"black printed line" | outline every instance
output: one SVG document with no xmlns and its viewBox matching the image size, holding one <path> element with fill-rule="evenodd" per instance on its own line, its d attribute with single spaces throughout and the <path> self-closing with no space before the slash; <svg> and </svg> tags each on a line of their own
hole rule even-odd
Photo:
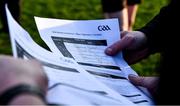
<svg viewBox="0 0 180 106">
<path fill-rule="evenodd" d="M 137 104 L 141 103 L 148 102 L 147 100 L 143 100 L 134 102 L 133 103 Z"/>
<path fill-rule="evenodd" d="M 53 37 L 51 37 L 54 42 L 56 41 L 57 42 L 65 43 L 63 42 L 70 43 L 79 44 L 92 45 L 100 45 L 107 46 L 107 44 L 106 40 L 91 40 L 83 39 L 71 38 L 57 37 L 51 36 Z"/>
<path fill-rule="evenodd" d="M 131 97 L 142 96 L 139 94 L 135 94 L 137 95 L 121 95 L 127 97 Z"/>
<path fill-rule="evenodd" d="M 120 67 L 116 66 L 104 65 L 95 64 L 85 63 L 78 62 L 78 64 L 89 66 L 97 67 L 101 68 L 114 69 L 121 71 Z"/>
<path fill-rule="evenodd" d="M 112 75 L 110 74 L 97 72 L 93 72 L 88 70 L 85 70 L 91 74 L 103 77 L 117 79 L 122 79 L 127 80 L 127 78 L 119 76 Z"/>
</svg>

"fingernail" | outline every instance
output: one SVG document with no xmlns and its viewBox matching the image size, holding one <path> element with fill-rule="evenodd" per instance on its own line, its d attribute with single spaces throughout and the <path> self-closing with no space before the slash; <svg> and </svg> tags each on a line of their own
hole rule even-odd
<svg viewBox="0 0 180 106">
<path fill-rule="evenodd" d="M 139 77 L 137 75 L 133 74 L 129 74 L 128 77 L 134 78 Z"/>
<path fill-rule="evenodd" d="M 108 47 L 106 50 L 106 53 L 111 53 L 113 51 L 112 48 Z"/>
</svg>

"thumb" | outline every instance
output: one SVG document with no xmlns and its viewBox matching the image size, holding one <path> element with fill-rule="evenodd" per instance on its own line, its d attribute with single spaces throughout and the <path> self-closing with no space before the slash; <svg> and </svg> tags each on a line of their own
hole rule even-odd
<svg viewBox="0 0 180 106">
<path fill-rule="evenodd" d="M 124 49 L 128 48 L 131 44 L 132 46 L 132 44 L 134 41 L 135 40 L 133 36 L 128 36 L 128 35 L 124 37 L 120 40 L 116 42 L 112 45 L 107 48 L 106 48 L 105 52 L 106 54 L 111 56 L 116 55 L 116 54 Z"/>
</svg>

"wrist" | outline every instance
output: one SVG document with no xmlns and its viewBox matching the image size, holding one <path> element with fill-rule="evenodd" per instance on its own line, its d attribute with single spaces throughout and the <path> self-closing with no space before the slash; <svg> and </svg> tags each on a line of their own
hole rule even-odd
<svg viewBox="0 0 180 106">
<path fill-rule="evenodd" d="M 30 103 L 31 101 L 31 104 L 35 103 L 37 103 L 29 100 L 27 98 L 27 97 L 35 100 L 35 97 L 37 100 L 35 101 L 39 101 L 39 102 L 36 102 L 41 104 L 42 103 L 43 103 L 42 101 L 44 101 L 45 104 L 45 93 L 38 87 L 25 84 L 20 84 L 5 90 L 4 92 L 0 94 L 0 106 L 1 104 L 6 105 L 12 102 L 19 103 L 16 101 L 24 101 L 22 100 L 27 99 L 25 100 L 30 102 L 27 102 Z M 21 102 L 26 104 L 28 104 L 25 102 Z M 23 95 L 23 97 L 25 96 L 26 98 L 22 98 Z M 39 99 L 37 99 L 38 96 Z M 40 99 L 41 99 L 41 101 L 40 103 Z"/>
<path fill-rule="evenodd" d="M 22 94 L 17 96 L 9 102 L 9 105 L 45 105 L 45 103 L 42 99 L 35 95 L 27 94 Z"/>
<path fill-rule="evenodd" d="M 4 86 L 1 86 L 0 93 L 1 94 L 6 91 L 6 90 L 14 87 L 18 85 L 26 85 L 40 87 L 42 90 L 41 86 L 38 85 L 37 82 L 36 82 L 33 80 L 27 77 L 26 78 L 22 77 L 14 78 L 14 76 L 10 77 L 12 78 L 5 78 L 8 80 L 4 80 L 2 85 Z"/>
</svg>

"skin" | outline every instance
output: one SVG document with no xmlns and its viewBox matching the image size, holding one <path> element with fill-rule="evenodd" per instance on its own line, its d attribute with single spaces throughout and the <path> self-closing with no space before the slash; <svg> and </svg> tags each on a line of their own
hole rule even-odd
<svg viewBox="0 0 180 106">
<path fill-rule="evenodd" d="M 133 31 L 129 32 L 125 31 L 121 33 L 122 37 L 121 40 L 120 40 L 116 42 L 112 45 L 108 47 L 105 51 L 106 54 L 112 56 L 117 54 L 118 52 L 123 51 L 128 51 L 123 55 L 125 55 L 125 59 L 129 64 L 133 64 L 140 61 L 141 60 L 147 57 L 149 54 L 148 48 L 146 47 L 147 39 L 144 33 L 143 33 L 139 31 Z M 134 85 L 146 87 L 149 90 L 152 95 L 156 93 L 157 88 L 158 84 L 158 77 L 140 77 L 132 75 L 129 75 L 129 79 Z"/>
<path fill-rule="evenodd" d="M 1 55 L 0 58 L 0 68 L 1 66 L 0 73 L 0 85 L 4 85 L 2 86 L 0 86 L 0 94 L 7 90 L 7 89 L 11 89 L 10 88 L 20 84 L 27 84 L 31 86 L 35 86 L 38 87 L 43 90 L 45 96 L 47 89 L 48 83 L 47 78 L 40 63 L 34 60 L 30 60 L 14 59 L 13 57 Z M 27 104 L 31 105 L 36 104 L 44 104 L 42 100 L 38 97 L 35 95 L 26 94 L 23 94 L 19 95 L 15 98 L 9 104 L 17 105 L 20 104 Z"/>
<path fill-rule="evenodd" d="M 156 93 L 157 87 L 159 80 L 158 82 L 159 78 L 157 77 L 142 77 L 131 75 L 128 76 L 130 81 L 131 81 L 131 83 L 137 86 L 141 86 L 147 88 L 152 95 L 155 95 Z"/>
</svg>

